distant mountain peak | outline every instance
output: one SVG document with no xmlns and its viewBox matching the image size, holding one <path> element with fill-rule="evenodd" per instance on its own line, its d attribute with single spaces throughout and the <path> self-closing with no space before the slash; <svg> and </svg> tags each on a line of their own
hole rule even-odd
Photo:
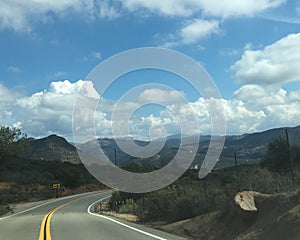
<svg viewBox="0 0 300 240">
<path fill-rule="evenodd" d="M 27 158 L 37 160 L 53 161 L 68 162 L 72 163 L 77 164 L 81 163 L 75 147 L 69 143 L 63 137 L 53 134 L 44 138 L 36 139 L 28 139 L 28 143 L 30 151 L 26 155 Z"/>
</svg>

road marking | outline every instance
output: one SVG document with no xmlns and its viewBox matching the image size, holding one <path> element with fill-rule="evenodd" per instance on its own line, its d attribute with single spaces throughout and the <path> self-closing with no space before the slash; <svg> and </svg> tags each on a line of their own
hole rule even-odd
<svg viewBox="0 0 300 240">
<path fill-rule="evenodd" d="M 0 221 L 5 219 L 19 215 L 30 211 L 43 206 L 49 204 L 63 200 L 69 199 L 70 198 L 74 198 L 79 196 L 90 195 L 98 193 L 101 193 L 101 191 L 97 191 L 95 192 L 91 192 L 85 193 L 74 195 L 69 196 L 56 199 L 48 200 L 44 203 L 38 205 L 22 211 L 3 217 L 0 217 Z"/>
<path fill-rule="evenodd" d="M 100 193 L 98 192 L 94 192 L 91 194 L 84 194 L 85 196 L 72 200 L 61 205 L 53 209 L 45 215 L 45 216 L 42 221 L 40 228 L 39 240 L 51 240 L 51 236 L 50 227 L 51 219 L 54 213 L 64 207 L 78 201 L 82 200 L 82 199 L 90 197 L 90 195 L 95 195 Z"/>
<path fill-rule="evenodd" d="M 60 209 L 66 206 L 83 199 L 88 197 L 90 196 L 85 196 L 68 202 L 64 204 L 59 206 L 52 210 L 48 213 L 46 214 L 41 224 L 39 238 L 39 240 L 51 240 L 50 225 L 51 219 L 53 214 Z"/>
<path fill-rule="evenodd" d="M 92 206 L 99 202 L 100 202 L 108 198 L 110 198 L 110 196 L 109 196 L 107 197 L 106 197 L 96 201 L 93 203 L 88 207 L 87 212 L 91 215 L 98 217 L 100 217 L 115 223 L 132 230 L 143 234 L 159 240 L 168 240 L 165 238 L 163 238 L 153 234 L 147 232 L 131 226 L 121 222 L 109 217 L 102 215 L 94 213 L 91 212 L 91 210 Z"/>
</svg>

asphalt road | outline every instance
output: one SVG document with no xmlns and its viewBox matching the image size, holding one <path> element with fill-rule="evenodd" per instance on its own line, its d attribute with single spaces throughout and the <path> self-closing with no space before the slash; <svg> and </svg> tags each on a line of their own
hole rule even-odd
<svg viewBox="0 0 300 240">
<path fill-rule="evenodd" d="M 109 197 L 111 193 L 110 191 L 102 191 L 95 193 L 83 194 L 65 198 L 50 200 L 42 204 L 7 217 L 0 218 L 0 240 L 153 240 L 157 239 L 162 240 L 177 240 L 184 239 L 179 237 L 140 225 L 117 219 L 96 214 L 92 212 L 93 206 L 99 200 Z"/>
</svg>

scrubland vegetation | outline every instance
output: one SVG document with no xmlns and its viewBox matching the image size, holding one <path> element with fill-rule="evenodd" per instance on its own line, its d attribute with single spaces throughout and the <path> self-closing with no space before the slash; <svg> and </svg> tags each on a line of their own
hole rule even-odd
<svg viewBox="0 0 300 240">
<path fill-rule="evenodd" d="M 240 165 L 236 168 L 232 167 L 214 170 L 204 179 L 198 179 L 198 170 L 189 170 L 179 179 L 168 187 L 154 192 L 143 194 L 135 194 L 120 192 L 114 192 L 109 203 L 110 209 L 120 213 L 133 213 L 138 216 L 141 221 L 157 221 L 172 222 L 189 218 L 217 210 L 225 213 L 229 210 L 235 195 L 238 191 L 251 190 L 266 193 L 277 193 L 291 191 L 299 187 L 300 183 L 300 146 L 294 146 L 288 147 L 285 139 L 277 138 L 269 143 L 267 152 L 261 159 L 260 164 Z M 52 188 L 53 183 L 61 183 L 60 195 L 75 193 L 79 189 L 85 191 L 92 190 L 91 184 L 99 184 L 87 171 L 83 165 L 64 162 L 33 160 L 24 158 L 24 152 L 28 151 L 26 136 L 17 129 L 0 127 L 0 205 L 4 206 L 8 203 L 43 199 L 55 197 L 55 193 Z M 156 170 L 153 166 L 143 166 L 132 163 L 123 168 L 129 171 L 136 172 L 147 172 Z M 291 161 L 293 170 L 294 184 L 291 175 Z"/>
<path fill-rule="evenodd" d="M 226 213 L 229 209 L 237 192 L 249 190 L 272 194 L 291 191 L 300 186 L 300 146 L 291 146 L 291 156 L 293 164 L 294 186 L 292 179 L 287 144 L 284 139 L 279 138 L 269 143 L 267 153 L 262 158 L 259 165 L 240 165 L 237 169 L 234 167 L 212 171 L 205 179 L 198 179 L 198 174 L 197 170 L 190 170 L 184 174 L 181 178 L 171 185 L 161 190 L 145 194 L 133 194 L 121 192 L 114 192 L 110 202 L 110 207 L 117 212 L 124 213 L 133 213 L 137 215 L 141 221 L 157 221 L 172 222 L 194 217 L 199 215 L 217 210 Z M 137 172 L 137 166 L 133 169 Z M 141 173 L 144 170 L 140 169 Z"/>
<path fill-rule="evenodd" d="M 0 130 L 0 207 L 2 211 L 7 211 L 6 204 L 13 203 L 46 199 L 55 197 L 55 192 L 52 188 L 52 183 L 60 183 L 62 187 L 59 191 L 59 195 L 62 196 L 78 192 L 92 190 L 94 186 L 93 185 L 100 185 L 87 171 L 83 165 L 77 165 L 69 163 L 56 161 L 44 161 L 27 159 L 23 157 L 25 152 L 29 150 L 26 140 L 26 136 L 17 129 L 6 127 L 1 127 Z M 82 189 L 79 189 L 83 186 L 86 186 Z"/>
</svg>

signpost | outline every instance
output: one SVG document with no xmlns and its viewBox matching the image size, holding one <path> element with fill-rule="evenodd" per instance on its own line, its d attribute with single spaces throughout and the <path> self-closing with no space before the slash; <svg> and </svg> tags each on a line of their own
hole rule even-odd
<svg viewBox="0 0 300 240">
<path fill-rule="evenodd" d="M 294 189 L 295 187 L 295 179 L 293 166 L 293 162 L 291 156 L 291 150 L 289 138 L 288 130 L 287 128 L 285 129 L 286 139 L 288 151 L 288 158 L 290 166 L 291 177 L 292 179 L 292 185 Z"/>
<path fill-rule="evenodd" d="M 61 186 L 59 183 L 54 183 L 53 185 L 52 183 L 52 188 L 55 189 L 56 194 L 56 198 L 58 198 L 58 189 L 62 187 Z"/>
<path fill-rule="evenodd" d="M 240 182 L 239 176 L 239 172 L 238 165 L 237 156 L 236 152 L 234 152 L 235 166 L 236 171 L 237 183 L 237 189 L 239 193 L 240 191 L 240 185 L 239 180 Z"/>
</svg>

